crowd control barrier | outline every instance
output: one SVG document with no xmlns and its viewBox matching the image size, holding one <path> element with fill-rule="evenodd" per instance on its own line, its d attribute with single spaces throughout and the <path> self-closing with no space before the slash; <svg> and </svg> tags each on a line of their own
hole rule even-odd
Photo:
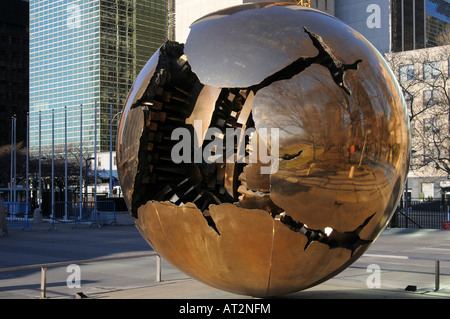
<svg viewBox="0 0 450 319">
<path fill-rule="evenodd" d="M 82 202 L 55 202 L 54 205 L 53 217 L 51 216 L 52 219 L 57 222 L 74 222 L 72 223 L 88 222 L 100 225 L 105 224 L 112 224 L 116 223 L 115 206 L 114 201 L 86 201 Z"/>
<path fill-rule="evenodd" d="M 28 229 L 32 230 L 32 228 L 29 224 L 29 204 L 24 202 L 5 202 L 4 207 L 6 214 L 7 227 L 23 227 L 23 229 L 29 228 Z"/>
</svg>

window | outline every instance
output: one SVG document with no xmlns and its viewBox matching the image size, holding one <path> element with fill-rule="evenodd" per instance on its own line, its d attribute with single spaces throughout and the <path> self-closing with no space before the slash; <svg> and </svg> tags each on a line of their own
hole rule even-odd
<svg viewBox="0 0 450 319">
<path fill-rule="evenodd" d="M 435 61 L 436 62 L 430 62 L 424 63 L 423 67 L 424 79 L 432 79 L 439 77 L 439 62 Z"/>
<path fill-rule="evenodd" d="M 399 72 L 400 78 L 400 82 L 402 82 L 414 80 L 414 65 L 411 64 L 409 65 L 400 66 Z"/>
<path fill-rule="evenodd" d="M 423 119 L 423 123 L 424 135 L 427 136 L 431 134 L 438 134 L 439 132 L 439 126 L 438 119 L 435 117 L 431 118 L 425 118 Z"/>
<path fill-rule="evenodd" d="M 423 103 L 424 107 L 430 107 L 439 103 L 439 99 L 440 95 L 438 91 L 432 90 L 424 90 L 423 93 Z"/>
<path fill-rule="evenodd" d="M 424 199 L 433 198 L 434 196 L 434 183 L 422 183 L 421 186 L 421 191 L 423 198 Z"/>
</svg>

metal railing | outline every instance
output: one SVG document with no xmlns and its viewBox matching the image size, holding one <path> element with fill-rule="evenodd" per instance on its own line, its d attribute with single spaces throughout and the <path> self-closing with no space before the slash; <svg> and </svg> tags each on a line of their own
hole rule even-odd
<svg viewBox="0 0 450 319">
<path fill-rule="evenodd" d="M 76 227 L 78 223 L 84 222 L 88 222 L 92 224 L 100 225 L 109 223 L 111 224 L 116 223 L 115 201 L 95 201 L 71 202 L 55 202 L 53 206 L 53 213 L 49 217 L 52 222 L 52 228 L 54 228 L 55 223 L 74 223 Z M 7 227 L 20 227 L 32 229 L 29 223 L 29 217 L 30 213 L 29 204 L 24 202 L 6 202 L 4 204 L 6 215 Z"/>
<path fill-rule="evenodd" d="M 383 258 L 391 259 L 410 260 L 434 261 L 435 267 L 435 289 L 433 290 L 438 291 L 440 288 L 440 262 L 450 262 L 450 259 L 439 258 L 421 257 L 394 255 L 390 255 L 370 254 L 365 254 L 361 257 Z"/>
<path fill-rule="evenodd" d="M 27 228 L 32 230 L 32 228 L 29 224 L 29 207 L 28 203 L 22 202 L 15 202 L 17 203 L 9 202 L 4 202 L 4 206 L 6 213 L 6 217 L 7 227 L 23 227 L 23 229 Z"/>
<path fill-rule="evenodd" d="M 92 259 L 79 260 L 73 261 L 59 262 L 40 264 L 27 265 L 4 268 L 0 268 L 0 272 L 9 272 L 22 270 L 37 269 L 41 268 L 40 295 L 41 298 L 46 298 L 47 276 L 47 269 L 51 267 L 56 267 L 67 266 L 73 264 L 83 264 L 103 262 L 130 259 L 147 257 L 151 257 L 155 256 L 157 258 L 156 263 L 156 282 L 161 282 L 161 259 L 159 255 L 155 252 L 150 252 L 152 253 L 133 254 L 121 256 L 108 257 L 104 257 Z"/>
<path fill-rule="evenodd" d="M 54 216 L 50 218 L 56 221 L 74 223 L 85 222 L 89 222 L 97 224 L 112 223 L 116 223 L 115 206 L 115 201 L 87 201 L 83 202 L 54 202 Z"/>
<path fill-rule="evenodd" d="M 444 229 L 444 223 L 450 221 L 450 206 L 448 203 L 441 200 L 409 200 L 406 202 L 402 200 L 396 210 L 389 224 L 390 227 L 405 228 L 439 229 Z"/>
</svg>

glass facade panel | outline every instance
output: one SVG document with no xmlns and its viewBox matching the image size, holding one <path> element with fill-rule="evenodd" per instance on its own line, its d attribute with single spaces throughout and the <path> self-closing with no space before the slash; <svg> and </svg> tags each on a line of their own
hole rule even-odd
<svg viewBox="0 0 450 319">
<path fill-rule="evenodd" d="M 448 31 L 450 28 L 450 2 L 447 0 L 392 0 L 391 5 L 392 9 L 391 13 L 392 51 L 396 52 L 436 46 L 448 44 Z"/>
<path fill-rule="evenodd" d="M 450 29 L 450 2 L 447 0 L 426 0 L 426 41 L 427 47 L 437 46 L 442 45 L 447 45 L 449 41 L 449 37 L 448 33 Z"/>
<path fill-rule="evenodd" d="M 414 0 L 403 0 L 403 18 L 404 24 L 403 28 L 404 38 L 404 50 L 410 50 L 414 49 Z"/>
<path fill-rule="evenodd" d="M 162 0 L 30 0 L 30 152 L 37 155 L 40 135 L 43 154 L 51 149 L 53 131 L 55 142 L 55 150 L 64 149 L 65 135 L 65 107 L 67 107 L 68 143 L 70 149 L 79 149 L 80 129 L 82 124 L 83 142 L 83 149 L 92 154 L 94 149 L 95 109 L 97 109 L 97 151 L 109 151 L 110 121 L 110 105 L 113 104 L 113 116 L 117 114 L 122 108 L 131 85 L 148 58 L 154 53 L 165 40 L 166 30 L 166 1 Z M 115 144 L 116 119 L 113 129 L 113 143 Z M 83 110 L 83 122 L 80 121 L 81 105 Z M 41 128 L 39 132 L 39 112 L 41 116 Z M 52 114 L 54 114 L 54 125 L 52 125 Z"/>
</svg>

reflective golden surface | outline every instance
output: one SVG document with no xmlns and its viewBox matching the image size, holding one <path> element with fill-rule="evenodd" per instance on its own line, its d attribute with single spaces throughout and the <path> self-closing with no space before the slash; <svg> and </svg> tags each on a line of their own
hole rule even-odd
<svg viewBox="0 0 450 319">
<path fill-rule="evenodd" d="M 404 186 L 409 162 L 409 126 L 402 95 L 394 76 L 381 56 L 361 35 L 333 17 L 305 7 L 272 3 L 259 3 L 237 6 L 213 13 L 195 22 L 185 45 L 168 42 L 152 57 L 137 79 L 125 106 L 118 134 L 119 176 L 127 205 L 141 234 L 162 257 L 190 276 L 214 287 L 236 293 L 262 297 L 286 294 L 308 288 L 327 280 L 346 268 L 365 252 L 386 226 L 396 206 Z M 232 140 L 232 150 L 243 148 L 248 156 L 258 154 L 254 162 L 219 161 L 228 157 L 229 144 L 210 144 L 228 141 L 231 133 L 226 128 L 241 129 Z M 171 151 L 179 147 L 179 140 L 172 135 L 181 128 L 190 134 L 188 153 L 181 152 L 185 161 L 177 164 Z M 270 129 L 279 131 L 278 139 L 261 139 Z M 204 157 L 202 152 L 210 149 L 221 155 L 224 146 L 223 156 Z"/>
</svg>

